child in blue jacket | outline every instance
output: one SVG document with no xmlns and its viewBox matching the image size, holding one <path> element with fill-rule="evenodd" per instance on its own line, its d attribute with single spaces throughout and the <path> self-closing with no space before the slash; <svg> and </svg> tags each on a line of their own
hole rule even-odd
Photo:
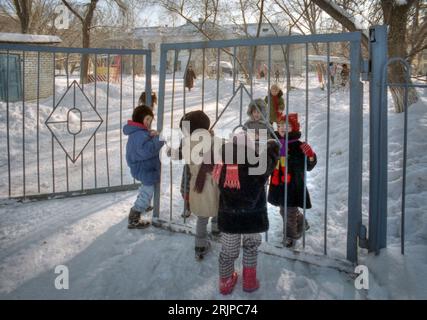
<svg viewBox="0 0 427 320">
<path fill-rule="evenodd" d="M 151 124 L 154 117 L 153 111 L 149 106 L 141 105 L 134 109 L 131 120 L 123 127 L 123 133 L 128 136 L 128 141 L 126 147 L 126 160 L 131 172 L 132 177 L 141 182 L 136 201 L 130 211 L 128 221 L 128 229 L 141 229 L 149 226 L 149 222 L 141 219 L 141 213 L 146 212 L 150 205 L 154 192 L 155 185 L 160 182 L 160 171 L 161 165 L 159 157 L 159 153 L 165 141 L 159 141 L 159 133 L 151 129 Z"/>
</svg>

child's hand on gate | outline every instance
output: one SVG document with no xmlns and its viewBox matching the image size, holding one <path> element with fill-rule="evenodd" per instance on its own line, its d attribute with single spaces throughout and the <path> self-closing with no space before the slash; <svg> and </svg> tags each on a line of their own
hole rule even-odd
<svg viewBox="0 0 427 320">
<path fill-rule="evenodd" d="M 160 134 L 155 130 L 150 130 L 150 136 L 152 137 L 157 136 Z"/>
<path fill-rule="evenodd" d="M 306 143 L 304 141 L 300 146 L 301 149 L 304 154 L 309 158 L 310 158 L 310 161 L 314 156 L 315 154 L 311 147 Z"/>
</svg>

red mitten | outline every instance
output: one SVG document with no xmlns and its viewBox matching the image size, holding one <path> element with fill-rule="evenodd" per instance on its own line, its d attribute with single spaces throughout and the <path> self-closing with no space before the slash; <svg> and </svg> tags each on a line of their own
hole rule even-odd
<svg viewBox="0 0 427 320">
<path fill-rule="evenodd" d="M 272 176 L 271 182 L 273 185 L 278 186 L 279 184 L 279 171 L 276 169 L 274 169 Z"/>
<path fill-rule="evenodd" d="M 314 157 L 315 154 L 311 147 L 306 143 L 304 141 L 300 146 L 300 147 L 302 151 L 306 156 L 310 158 L 310 157 Z"/>
</svg>

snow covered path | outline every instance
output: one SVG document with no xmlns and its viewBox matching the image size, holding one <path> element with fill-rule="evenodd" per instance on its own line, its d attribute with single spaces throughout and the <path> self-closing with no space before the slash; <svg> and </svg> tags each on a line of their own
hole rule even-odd
<svg viewBox="0 0 427 320">
<path fill-rule="evenodd" d="M 121 193 L 9 205 L 1 208 L 0 223 L 1 244 L 0 263 L 0 299 L 205 299 L 223 299 L 217 289 L 217 276 L 219 244 L 214 244 L 213 251 L 203 262 L 196 262 L 193 258 L 194 237 L 188 235 L 175 233 L 152 227 L 146 230 L 127 230 L 126 223 L 128 209 L 134 198 L 135 192 Z M 234 299 L 360 299 L 360 293 L 354 289 L 353 281 L 348 274 L 329 268 L 324 268 L 261 253 L 259 257 L 259 275 L 262 287 L 257 293 L 249 294 L 242 292 L 240 280 L 235 291 L 229 298 Z M 56 290 L 54 286 L 55 265 L 65 264 L 70 270 L 70 290 Z M 239 258 L 237 270 L 241 270 Z"/>
</svg>

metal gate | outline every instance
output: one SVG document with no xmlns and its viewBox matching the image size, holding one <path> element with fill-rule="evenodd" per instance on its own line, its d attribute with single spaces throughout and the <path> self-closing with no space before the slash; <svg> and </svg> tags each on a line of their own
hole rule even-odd
<svg viewBox="0 0 427 320">
<path fill-rule="evenodd" d="M 348 187 L 346 198 L 347 225 L 345 229 L 346 244 L 342 247 L 343 257 L 353 262 L 357 261 L 359 235 L 365 231 L 362 225 L 362 161 L 363 117 L 362 113 L 363 89 L 361 77 L 363 62 L 361 54 L 361 32 L 350 33 L 300 36 L 290 36 L 252 39 L 238 39 L 218 41 L 162 44 L 161 51 L 159 81 L 159 98 L 157 128 L 160 131 L 178 127 L 180 117 L 188 111 L 196 109 L 205 110 L 216 126 L 222 121 L 226 121 L 225 127 L 234 128 L 242 125 L 244 112 L 243 105 L 256 99 L 260 88 L 270 88 L 273 75 L 273 67 L 279 63 L 273 56 L 278 52 L 283 52 L 282 61 L 287 61 L 284 77 L 286 84 L 286 115 L 290 112 L 289 108 L 294 98 L 290 82 L 291 74 L 298 68 L 297 59 L 301 58 L 302 70 L 301 75 L 302 83 L 299 87 L 304 103 L 300 110 L 305 123 L 304 141 L 309 141 L 309 121 L 312 105 L 310 99 L 312 70 L 309 70 L 309 46 L 316 44 L 324 49 L 327 67 L 332 60 L 331 51 L 337 43 L 348 45 L 350 67 L 349 90 L 348 129 L 348 141 L 347 146 L 348 158 L 347 171 Z M 154 216 L 159 224 L 186 226 L 188 219 L 180 217 L 183 201 L 179 200 L 179 184 L 182 166 L 175 164 L 171 161 L 169 165 L 162 165 L 162 183 L 156 188 L 154 206 Z M 322 240 L 317 253 L 328 255 L 329 251 L 328 240 L 330 214 L 328 201 L 329 173 L 332 168 L 329 161 L 330 157 L 331 93 L 335 90 L 347 90 L 331 83 L 330 70 L 326 68 L 326 88 L 321 102 L 326 116 L 326 128 L 320 132 L 324 137 L 326 154 L 320 155 L 325 160 L 325 170 L 322 189 L 324 189 L 322 209 L 321 230 Z M 187 92 L 183 79 L 190 62 L 201 76 L 199 87 Z M 228 60 L 233 69 L 229 75 L 222 73 L 223 59 Z M 177 69 L 178 61 L 184 61 L 187 67 L 180 73 Z M 263 64 L 256 60 L 257 50 L 260 57 L 261 49 L 266 60 Z M 264 237 L 267 242 L 274 243 L 273 234 L 267 232 Z M 256 72 L 261 69 L 266 70 L 266 77 L 262 79 Z M 302 249 L 306 249 L 306 236 L 304 232 L 302 244 Z M 297 53 L 293 53 L 293 48 L 297 48 Z M 268 105 L 272 103 L 268 97 Z M 243 74 L 247 76 L 238 78 Z M 210 73 L 209 67 L 213 68 Z"/>
<path fill-rule="evenodd" d="M 161 46 L 157 127 L 159 131 L 176 128 L 182 115 L 193 109 L 206 110 L 215 126 L 234 130 L 242 125 L 245 106 L 282 79 L 287 115 L 297 105 L 304 124 L 304 141 L 323 141 L 325 153 L 317 155 L 325 165 L 317 198 L 321 203 L 316 212 L 319 236 L 313 250 L 306 250 L 306 244 L 310 244 L 310 235 L 303 234 L 301 250 L 329 256 L 331 251 L 338 252 L 350 262 L 357 262 L 358 246 L 377 252 L 386 246 L 387 198 L 387 127 L 386 87 L 393 85 L 408 88 L 408 84 L 388 84 L 386 79 L 387 59 L 387 30 L 384 25 L 370 28 L 369 60 L 363 61 L 361 53 L 362 34 L 358 32 L 335 34 L 279 37 L 167 44 Z M 123 155 L 126 138 L 122 136 L 122 124 L 130 115 L 142 90 L 151 93 L 151 52 L 147 50 L 105 49 L 89 49 L 1 44 L 0 49 L 0 141 L 0 198 L 9 199 L 48 198 L 135 189 L 139 186 L 130 176 L 124 162 Z M 191 227 L 190 220 L 180 216 L 184 204 L 178 193 L 182 166 L 172 162 L 162 167 L 162 181 L 156 188 L 154 203 L 154 216 L 159 224 Z M 349 85 L 335 85 L 330 69 L 326 68 L 323 75 L 326 83 L 321 99 L 313 99 L 313 83 L 317 79 L 310 63 L 310 49 L 313 44 L 325 53 L 324 62 L 327 66 L 334 61 L 333 52 L 336 45 L 347 46 L 350 69 Z M 341 191 L 341 212 L 330 200 L 329 190 L 336 183 L 335 163 L 330 163 L 331 158 L 345 161 L 345 171 L 338 173 L 345 176 L 348 185 Z M 369 159 L 369 193 L 368 197 L 369 238 L 362 220 L 362 166 L 365 159 Z M 369 155 L 363 153 L 363 84 L 360 77 L 369 81 Z M 331 127 L 338 119 L 344 124 L 345 145 L 341 151 L 331 149 Z M 183 78 L 190 61 L 202 77 L 192 92 L 186 90 Z M 325 115 L 325 126 L 309 134 L 314 107 L 320 105 Z M 335 97 L 337 93 L 347 95 L 349 109 L 338 110 L 348 118 L 333 118 L 337 109 Z M 335 237 L 330 226 L 341 213 L 346 219 L 343 233 Z M 88 57 L 88 79 L 82 82 L 80 72 Z M 277 244 L 274 231 L 265 233 L 265 240 L 270 244 Z M 404 215 L 405 205 L 402 201 L 402 236 L 404 232 Z M 348 155 L 347 159 L 341 158 L 342 153 Z M 404 180 L 402 192 L 404 199 L 405 187 Z M 268 106 L 272 103 L 268 95 Z M 310 185 L 310 179 L 303 184 Z M 150 104 L 151 94 L 147 95 Z"/>
<path fill-rule="evenodd" d="M 138 186 L 129 174 L 123 156 L 126 139 L 122 134 L 123 121 L 129 119 L 142 91 L 151 92 L 151 50 L 61 48 L 57 47 L 1 44 L 0 49 L 1 137 L 0 174 L 0 198 L 19 199 L 47 198 L 134 189 Z M 82 79 L 82 71 L 87 66 L 88 70 L 88 79 Z M 147 94 L 147 104 L 151 103 L 151 94 Z"/>
</svg>

